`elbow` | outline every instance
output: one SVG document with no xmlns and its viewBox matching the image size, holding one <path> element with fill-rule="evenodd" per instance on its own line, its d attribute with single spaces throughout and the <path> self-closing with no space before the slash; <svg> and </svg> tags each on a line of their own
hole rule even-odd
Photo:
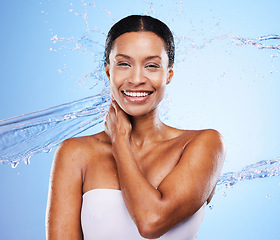
<svg viewBox="0 0 280 240">
<path fill-rule="evenodd" d="M 140 235 L 144 238 L 149 239 L 155 239 L 160 237 L 166 232 L 164 229 L 162 224 L 160 224 L 160 217 L 150 216 L 137 223 L 137 227 Z"/>
<path fill-rule="evenodd" d="M 158 238 L 162 236 L 162 234 L 159 234 L 157 230 L 147 224 L 145 224 L 145 225 L 138 228 L 139 233 L 143 238 L 150 239 L 154 239 Z"/>
</svg>

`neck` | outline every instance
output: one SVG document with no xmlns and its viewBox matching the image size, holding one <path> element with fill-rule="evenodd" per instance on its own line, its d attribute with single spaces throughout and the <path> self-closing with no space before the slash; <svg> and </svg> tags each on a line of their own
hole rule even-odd
<svg viewBox="0 0 280 240">
<path fill-rule="evenodd" d="M 143 116 L 133 117 L 131 116 L 130 118 L 132 126 L 131 139 L 136 145 L 141 146 L 145 144 L 143 143 L 150 143 L 150 142 L 159 140 L 162 138 L 164 125 L 159 118 L 158 112 L 156 108 L 155 110 L 154 110 L 148 114 Z"/>
</svg>

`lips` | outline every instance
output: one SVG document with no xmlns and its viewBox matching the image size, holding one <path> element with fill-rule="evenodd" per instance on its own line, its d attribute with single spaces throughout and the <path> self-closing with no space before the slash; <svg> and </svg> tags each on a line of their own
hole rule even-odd
<svg viewBox="0 0 280 240">
<path fill-rule="evenodd" d="M 122 92 L 126 100 L 130 102 L 137 103 L 142 103 L 146 101 L 153 92 L 154 91 L 139 91 L 141 90 L 135 91 L 123 90 Z"/>
<path fill-rule="evenodd" d="M 151 94 L 153 92 L 151 91 L 131 91 L 123 90 L 122 93 L 123 91 L 124 95 L 131 97 L 145 97 Z"/>
</svg>

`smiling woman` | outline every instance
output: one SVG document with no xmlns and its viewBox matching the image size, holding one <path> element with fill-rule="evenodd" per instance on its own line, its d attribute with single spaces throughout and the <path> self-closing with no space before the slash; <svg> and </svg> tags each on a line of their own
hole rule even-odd
<svg viewBox="0 0 280 240">
<path fill-rule="evenodd" d="M 158 107 L 163 98 L 166 87 L 173 77 L 174 46 L 172 34 L 165 24 L 151 17 L 138 15 L 126 17 L 112 27 L 107 37 L 105 55 L 105 70 L 111 86 L 112 101 L 105 121 L 105 131 L 89 136 L 70 139 L 63 142 L 56 153 L 52 169 L 47 215 L 47 239 L 134 239 L 155 238 L 180 240 L 195 239 L 204 215 L 204 207 L 212 198 L 225 157 L 224 143 L 219 133 L 214 130 L 182 130 L 165 125 L 159 118 Z"/>
</svg>

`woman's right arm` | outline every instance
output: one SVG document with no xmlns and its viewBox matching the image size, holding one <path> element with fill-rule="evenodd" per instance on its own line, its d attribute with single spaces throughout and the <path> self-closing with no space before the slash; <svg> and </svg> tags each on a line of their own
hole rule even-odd
<svg viewBox="0 0 280 240">
<path fill-rule="evenodd" d="M 48 201 L 46 215 L 46 239 L 49 240 L 79 240 L 83 239 L 82 235 L 80 218 L 82 198 L 83 172 L 81 148 L 75 139 L 70 139 L 63 142 L 59 147 L 55 154 L 50 177 Z"/>
</svg>

